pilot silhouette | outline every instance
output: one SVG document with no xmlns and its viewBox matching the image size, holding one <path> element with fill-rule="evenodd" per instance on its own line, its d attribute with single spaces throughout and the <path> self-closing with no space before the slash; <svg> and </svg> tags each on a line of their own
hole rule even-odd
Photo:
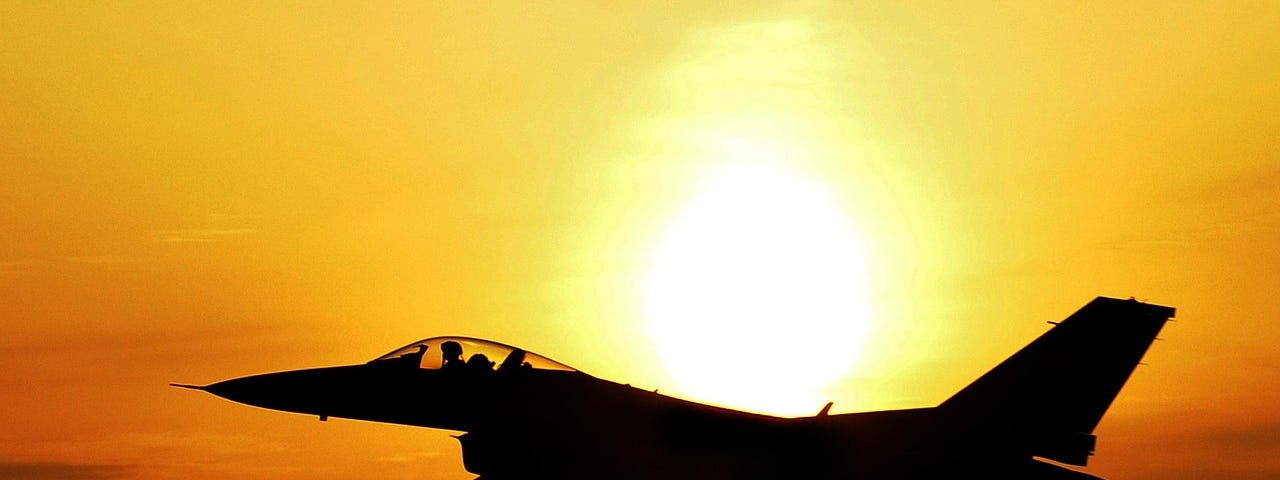
<svg viewBox="0 0 1280 480">
<path fill-rule="evenodd" d="M 508 372 L 520 368 L 527 352 L 522 349 L 517 348 L 512 350 L 498 367 L 498 372 Z M 524 365 L 528 365 L 528 363 L 524 361 Z"/>
<path fill-rule="evenodd" d="M 495 362 L 491 361 L 482 353 L 478 353 L 471 356 L 468 360 L 466 364 L 469 370 L 476 371 L 492 371 Z"/>
<path fill-rule="evenodd" d="M 443 358 L 443 363 L 441 368 L 444 370 L 455 370 L 464 366 L 464 362 L 462 358 L 463 350 L 461 346 L 458 342 L 450 340 L 443 343 L 441 347 Z"/>
<path fill-rule="evenodd" d="M 425 353 L 429 347 L 425 343 L 417 345 L 418 350 L 415 352 L 411 352 L 400 356 L 398 359 L 404 362 L 407 366 L 411 366 L 413 368 L 419 368 Z"/>
</svg>

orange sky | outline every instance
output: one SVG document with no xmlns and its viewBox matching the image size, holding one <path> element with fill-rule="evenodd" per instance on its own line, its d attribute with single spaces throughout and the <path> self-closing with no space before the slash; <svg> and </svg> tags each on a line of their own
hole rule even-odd
<svg viewBox="0 0 1280 480">
<path fill-rule="evenodd" d="M 9 2 L 0 2 L 0 317 L 0 478 L 464 478 L 457 443 L 442 432 L 268 412 L 165 386 L 170 381 L 201 383 L 266 371 L 362 362 L 422 336 L 465 334 L 515 343 L 601 377 L 679 394 L 645 323 L 642 284 L 652 250 L 709 174 L 739 159 L 724 156 L 725 142 L 745 139 L 784 153 L 784 165 L 821 184 L 857 227 L 869 260 L 873 322 L 854 368 L 823 392 L 843 412 L 935 404 L 1096 295 L 1134 296 L 1180 309 L 1103 422 L 1091 473 L 1122 479 L 1235 479 L 1280 477 L 1280 301 L 1275 299 L 1280 231 L 1280 7 L 1276 2 L 1177 2 L 961 6 L 839 2 L 760 3 L 686 2 L 680 7 L 619 3 L 376 5 Z"/>
</svg>

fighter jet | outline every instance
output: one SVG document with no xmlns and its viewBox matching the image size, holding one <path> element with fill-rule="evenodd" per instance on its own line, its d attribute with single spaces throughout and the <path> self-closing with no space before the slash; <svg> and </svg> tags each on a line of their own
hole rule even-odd
<svg viewBox="0 0 1280 480">
<path fill-rule="evenodd" d="M 393 423 L 459 432 L 464 468 L 482 480 L 559 479 L 923 479 L 954 478 L 1099 479 L 1072 467 L 1085 467 L 1095 448 L 1094 429 L 1165 323 L 1175 314 L 1174 308 L 1100 296 L 1062 321 L 954 395 L 934 407 L 830 415 L 830 404 L 811 417 L 783 418 L 700 404 L 598 378 L 532 352 L 486 340 L 464 337 L 436 337 L 414 342 L 364 364 L 268 373 L 201 386 L 175 384 L 253 406 L 309 415 Z"/>
</svg>

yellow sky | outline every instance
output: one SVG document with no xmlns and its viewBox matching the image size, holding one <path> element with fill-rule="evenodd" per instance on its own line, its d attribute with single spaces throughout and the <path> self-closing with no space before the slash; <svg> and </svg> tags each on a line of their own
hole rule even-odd
<svg viewBox="0 0 1280 480">
<path fill-rule="evenodd" d="M 1259 478 L 1280 475 L 1280 366 L 1276 267 L 1280 258 L 1280 3 L 1200 2 L 892 5 L 884 2 L 698 4 L 461 2 L 424 5 L 215 4 L 0 2 L 0 317 L 0 476 L 7 478 L 465 478 L 456 443 L 442 432 L 266 412 L 164 386 L 171 381 L 198 383 L 275 370 L 362 362 L 422 336 L 466 334 L 515 343 L 601 377 L 653 388 L 674 389 L 645 323 L 641 283 L 654 247 L 709 174 L 736 159 L 724 155 L 726 142 L 750 141 L 783 153 L 787 167 L 824 186 L 863 237 L 870 269 L 873 322 L 858 364 L 825 393 L 841 412 L 935 404 L 1096 295 L 1134 296 L 1180 310 L 1104 421 L 1092 473 L 1124 479 Z"/>
</svg>

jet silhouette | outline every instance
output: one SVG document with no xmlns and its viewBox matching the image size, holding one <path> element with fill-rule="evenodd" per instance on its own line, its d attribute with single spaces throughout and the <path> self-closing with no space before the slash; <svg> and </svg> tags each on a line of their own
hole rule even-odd
<svg viewBox="0 0 1280 480">
<path fill-rule="evenodd" d="M 1175 314 L 1174 308 L 1099 296 L 1054 327 L 936 407 L 830 415 L 830 403 L 813 417 L 783 418 L 704 405 L 596 378 L 529 351 L 468 337 L 435 337 L 412 343 L 365 364 L 289 371 L 237 378 L 205 386 L 181 385 L 249 405 L 328 418 L 337 417 L 459 431 L 465 469 L 483 480 L 555 479 L 917 479 L 962 478 L 1099 479 L 1064 465 L 1085 466 L 1095 447 L 1094 429 L 1164 324 Z"/>
</svg>

